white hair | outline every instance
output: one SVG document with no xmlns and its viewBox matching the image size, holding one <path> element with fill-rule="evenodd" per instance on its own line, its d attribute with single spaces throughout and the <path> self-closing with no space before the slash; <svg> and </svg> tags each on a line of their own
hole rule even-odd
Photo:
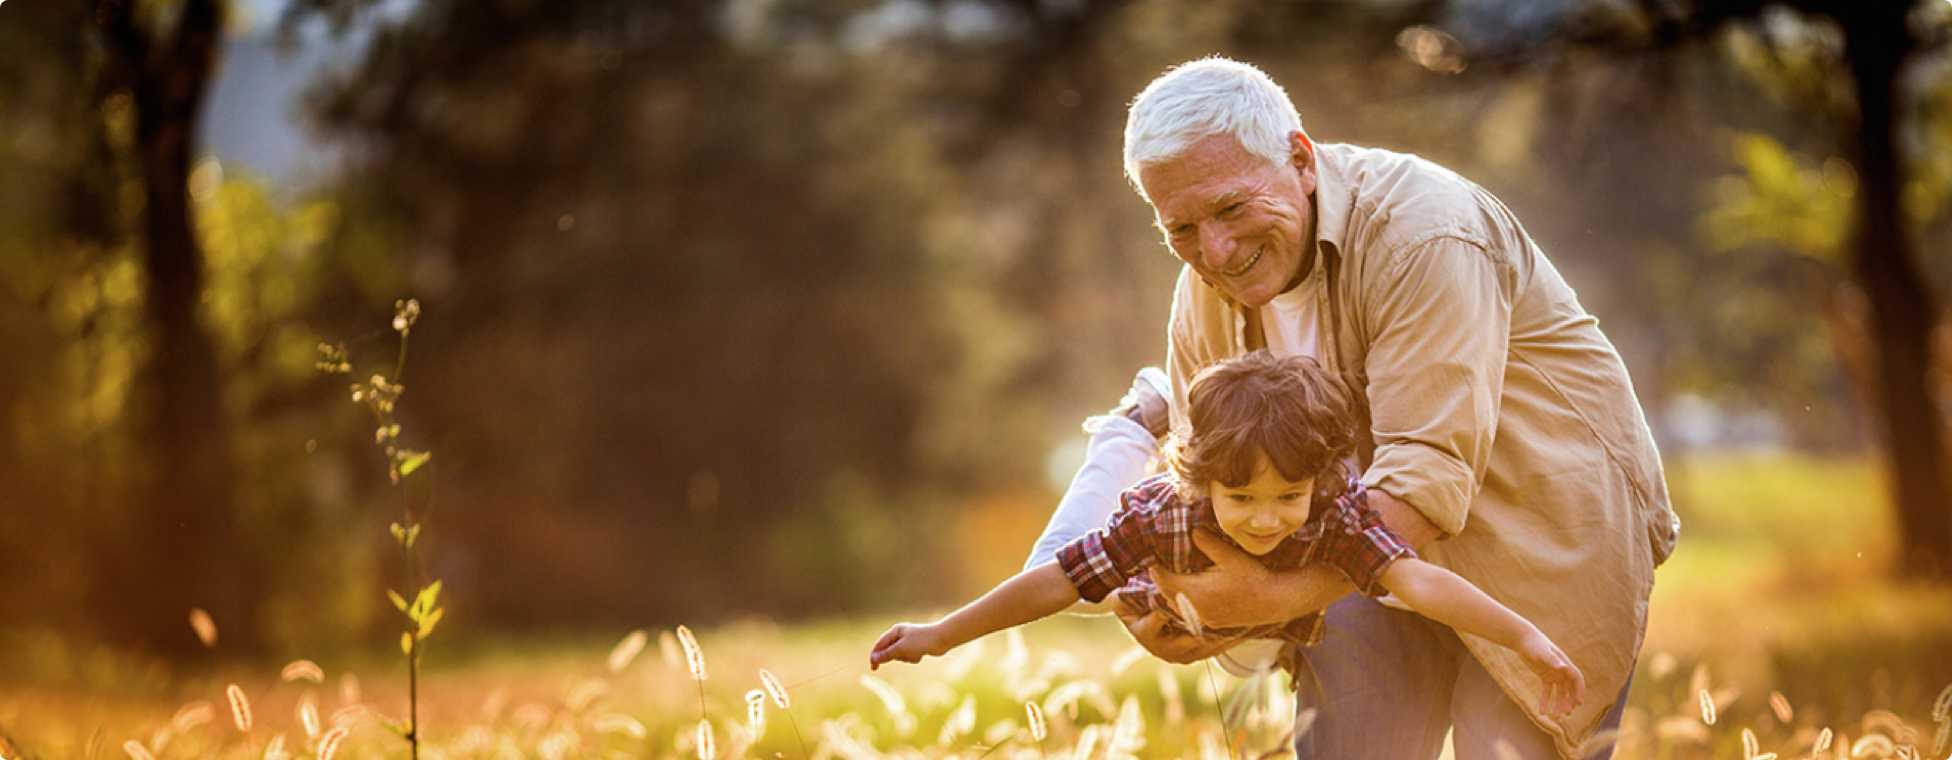
<svg viewBox="0 0 1952 760">
<path fill-rule="evenodd" d="M 1248 152 L 1279 165 L 1288 162 L 1291 133 L 1301 130 L 1301 118 L 1285 90 L 1255 66 L 1215 55 L 1175 66 L 1148 84 L 1134 100 L 1129 109 L 1124 138 L 1124 166 L 1128 181 L 1144 195 L 1138 179 L 1141 168 L 1173 159 L 1201 138 L 1217 134 L 1232 134 Z"/>
</svg>

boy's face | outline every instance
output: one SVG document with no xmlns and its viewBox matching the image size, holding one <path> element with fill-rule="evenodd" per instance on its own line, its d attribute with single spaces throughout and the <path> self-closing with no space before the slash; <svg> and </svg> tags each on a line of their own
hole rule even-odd
<svg viewBox="0 0 1952 760">
<path fill-rule="evenodd" d="M 1208 495 L 1221 529 L 1244 549 L 1253 555 L 1264 555 L 1301 527 L 1309 517 L 1314 483 L 1314 478 L 1297 481 L 1288 480 L 1268 462 L 1265 456 L 1257 453 L 1254 478 L 1243 486 L 1230 486 L 1214 481 L 1208 483 Z"/>
</svg>

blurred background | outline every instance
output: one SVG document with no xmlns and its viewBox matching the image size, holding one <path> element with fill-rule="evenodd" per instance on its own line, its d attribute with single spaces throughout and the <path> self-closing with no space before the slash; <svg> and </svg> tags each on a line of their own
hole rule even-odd
<svg viewBox="0 0 1952 760">
<path fill-rule="evenodd" d="M 1255 62 L 1288 88 L 1312 137 L 1416 152 L 1470 176 L 1512 206 L 1625 356 L 1665 456 L 1685 529 L 1654 638 L 1702 641 L 1756 596 L 1891 587 L 1937 604 L 1952 557 L 1952 494 L 1944 483 L 1945 315 L 1952 180 L 1952 3 L 1377 0 L 1151 3 L 1074 0 L 549 0 L 10 0 L 0 7 L 0 547 L 0 635 L 17 654 L 101 646 L 189 662 L 207 656 L 183 616 L 209 609 L 230 652 L 274 655 L 389 643 L 394 624 L 380 591 L 405 582 L 387 527 L 404 503 L 425 517 L 428 572 L 446 581 L 450 627 L 513 636 L 750 619 L 788 623 L 948 604 L 1016 569 L 1081 455 L 1080 418 L 1113 405 L 1138 365 L 1159 363 L 1175 263 L 1120 171 L 1124 105 L 1167 65 L 1216 52 Z M 401 385 L 398 444 L 433 453 L 426 467 L 394 486 L 369 413 L 347 391 L 376 372 Z M 421 304 L 401 376 L 395 301 Z M 319 372 L 321 342 L 346 350 L 351 376 Z M 15 672 L 65 673 L 44 657 L 19 656 Z"/>
</svg>

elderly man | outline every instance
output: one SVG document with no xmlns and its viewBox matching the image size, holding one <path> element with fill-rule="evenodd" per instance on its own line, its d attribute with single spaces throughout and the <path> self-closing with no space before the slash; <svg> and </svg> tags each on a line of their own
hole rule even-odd
<svg viewBox="0 0 1952 760">
<path fill-rule="evenodd" d="M 1215 57 L 1175 67 L 1148 85 L 1130 107 L 1124 150 L 1127 176 L 1152 207 L 1170 250 L 1186 263 L 1177 282 L 1168 334 L 1170 426 L 1185 431 L 1184 394 L 1192 376 L 1206 364 L 1257 349 L 1312 355 L 1339 373 L 1364 401 L 1372 436 L 1358 464 L 1376 510 L 1424 556 L 1462 575 L 1535 623 L 1570 654 L 1588 678 L 1586 700 L 1568 717 L 1541 713 L 1538 682 L 1510 651 L 1358 594 L 1329 569 L 1272 573 L 1218 541 L 1199 541 L 1217 568 L 1191 577 L 1154 572 L 1167 595 L 1184 592 L 1210 625 L 1232 626 L 1282 621 L 1327 608 L 1325 635 L 1304 657 L 1315 677 L 1301 689 L 1300 708 L 1317 710 L 1311 729 L 1295 741 L 1300 758 L 1435 758 L 1450 728 L 1458 759 L 1582 757 L 1581 745 L 1598 730 L 1617 725 L 1645 627 L 1654 569 L 1671 551 L 1680 526 L 1669 506 L 1661 463 L 1622 360 L 1560 275 L 1502 202 L 1464 178 L 1412 155 L 1310 141 L 1286 92 L 1252 66 Z M 1165 422 L 1156 375 L 1143 372 L 1119 413 L 1099 421 L 1082 469 L 1031 558 L 1103 521 L 1117 490 L 1142 474 Z M 1157 613 L 1124 619 L 1135 638 L 1154 654 L 1179 663 L 1220 655 L 1226 665 L 1266 666 L 1262 642 L 1209 642 L 1167 629 Z M 1610 741 L 1582 750 L 1607 758 Z"/>
</svg>

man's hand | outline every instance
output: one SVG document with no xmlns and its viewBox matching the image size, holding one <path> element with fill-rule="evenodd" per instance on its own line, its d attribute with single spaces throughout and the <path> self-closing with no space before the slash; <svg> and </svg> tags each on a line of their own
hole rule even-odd
<svg viewBox="0 0 1952 760">
<path fill-rule="evenodd" d="M 1193 539 L 1197 548 L 1215 563 L 1213 567 L 1198 574 L 1176 574 L 1154 567 L 1151 575 L 1167 599 L 1176 599 L 1184 593 L 1206 626 L 1237 627 L 1282 623 L 1326 607 L 1330 603 L 1349 592 L 1350 586 L 1332 571 L 1319 567 L 1277 572 L 1268 570 L 1252 557 L 1203 529 L 1196 531 Z"/>
<path fill-rule="evenodd" d="M 1189 664 L 1212 657 L 1233 647 L 1241 640 L 1208 636 L 1199 638 L 1176 626 L 1170 625 L 1171 619 L 1162 611 L 1152 610 L 1141 613 L 1124 604 L 1112 604 L 1112 608 L 1138 644 L 1158 659 L 1177 664 Z"/>
<path fill-rule="evenodd" d="M 875 644 L 870 655 L 871 670 L 877 669 L 880 664 L 891 661 L 918 663 L 925 656 L 939 656 L 945 653 L 946 647 L 941 646 L 936 626 L 929 624 L 900 623 L 890 628 Z"/>
</svg>

